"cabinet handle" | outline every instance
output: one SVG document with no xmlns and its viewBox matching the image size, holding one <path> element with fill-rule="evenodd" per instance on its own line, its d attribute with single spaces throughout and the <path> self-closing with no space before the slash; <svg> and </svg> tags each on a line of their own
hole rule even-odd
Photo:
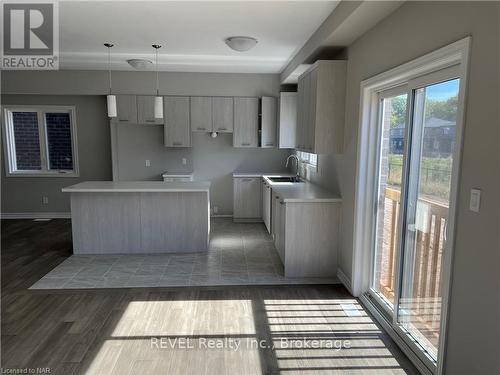
<svg viewBox="0 0 500 375">
<path fill-rule="evenodd" d="M 130 120 L 124 119 L 119 119 L 120 122 L 127 122 Z"/>
<path fill-rule="evenodd" d="M 242 146 L 250 146 L 250 143 L 241 143 Z"/>
<path fill-rule="evenodd" d="M 279 199 L 279 196 L 275 196 L 275 199 Z"/>
<path fill-rule="evenodd" d="M 202 127 L 197 127 L 197 130 L 206 130 L 206 128 Z"/>
</svg>

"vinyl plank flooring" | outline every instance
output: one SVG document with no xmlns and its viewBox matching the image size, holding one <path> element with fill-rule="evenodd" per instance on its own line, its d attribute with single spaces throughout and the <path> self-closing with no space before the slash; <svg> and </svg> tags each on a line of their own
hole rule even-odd
<svg viewBox="0 0 500 375">
<path fill-rule="evenodd" d="M 2 329 L 1 364 L 2 368 L 50 368 L 52 374 L 72 375 L 77 374 L 253 374 L 306 373 L 322 372 L 342 374 L 365 373 L 388 374 L 417 374 L 416 370 L 388 336 L 354 298 L 340 285 L 231 286 L 211 287 L 186 286 L 197 281 L 194 276 L 162 274 L 160 280 L 176 278 L 181 288 L 133 288 L 58 290 L 33 290 L 27 289 L 71 255 L 71 228 L 67 219 L 40 223 L 24 220 L 2 221 L 1 266 L 2 275 L 1 318 Z M 349 340 L 351 347 L 338 350 L 326 348 L 315 349 L 284 347 L 282 339 L 312 341 L 319 337 L 324 341 Z M 134 262 L 120 262 L 122 268 L 136 267 L 146 273 L 157 265 Z M 219 349 L 206 347 L 207 342 L 224 345 Z M 96 259 L 89 257 L 77 260 L 90 264 Z M 228 342 L 241 343 L 238 349 L 228 346 Z M 258 347 L 255 343 L 261 340 L 270 347 Z M 115 266 L 118 259 L 108 259 L 108 265 Z M 221 222 L 219 226 L 232 227 L 229 223 Z M 154 347 L 157 342 L 164 342 L 164 346 Z"/>
</svg>

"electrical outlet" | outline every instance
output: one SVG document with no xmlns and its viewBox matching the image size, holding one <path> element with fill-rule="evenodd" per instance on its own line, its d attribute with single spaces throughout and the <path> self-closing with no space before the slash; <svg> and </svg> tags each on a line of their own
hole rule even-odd
<svg viewBox="0 0 500 375">
<path fill-rule="evenodd" d="M 49 200 L 47 196 L 43 196 L 42 199 L 42 204 L 48 204 L 49 202 Z"/>
<path fill-rule="evenodd" d="M 151 161 L 149 160 L 145 160 L 145 165 L 146 167 L 150 167 L 151 165 Z"/>
<path fill-rule="evenodd" d="M 469 209 L 474 212 L 478 213 L 480 211 L 481 197 L 481 190 L 476 188 L 472 188 L 470 194 L 470 202 Z"/>
<path fill-rule="evenodd" d="M 182 158 L 182 164 L 185 165 L 187 164 L 187 159 L 186 158 Z"/>
<path fill-rule="evenodd" d="M 216 214 L 218 213 L 218 206 L 213 206 L 213 213 Z"/>
</svg>

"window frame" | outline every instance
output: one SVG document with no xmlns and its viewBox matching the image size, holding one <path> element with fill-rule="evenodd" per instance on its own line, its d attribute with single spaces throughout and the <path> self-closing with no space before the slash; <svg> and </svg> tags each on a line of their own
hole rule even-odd
<svg viewBox="0 0 500 375">
<path fill-rule="evenodd" d="M 75 106 L 48 105 L 8 105 L 3 107 L 3 119 L 2 130 L 6 177 L 70 177 L 72 178 L 79 177 L 79 170 L 76 116 L 76 110 Z M 15 144 L 13 126 L 13 112 L 33 112 L 37 113 L 40 154 L 41 170 L 16 170 L 16 163 Z M 49 169 L 49 161 L 45 113 L 69 113 L 72 150 L 73 166 L 73 170 L 65 170 Z"/>
<path fill-rule="evenodd" d="M 314 168 L 317 172 L 318 168 L 318 155 L 316 154 L 306 152 L 297 150 L 297 157 L 298 155 L 300 161 L 306 166 L 312 168 Z M 312 163 L 311 160 L 311 155 L 315 155 L 316 163 Z M 304 156 L 307 155 L 307 157 Z"/>
</svg>

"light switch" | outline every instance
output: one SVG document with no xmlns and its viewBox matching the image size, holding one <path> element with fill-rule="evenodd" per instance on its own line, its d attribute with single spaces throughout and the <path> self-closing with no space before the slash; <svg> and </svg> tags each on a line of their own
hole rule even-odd
<svg viewBox="0 0 500 375">
<path fill-rule="evenodd" d="M 151 164 L 150 160 L 145 160 L 145 165 L 146 167 L 150 167 L 151 165 Z"/>
<path fill-rule="evenodd" d="M 471 189 L 470 198 L 470 210 L 474 212 L 479 212 L 480 210 L 481 190 L 479 189 L 474 189 Z"/>
<path fill-rule="evenodd" d="M 187 164 L 187 159 L 186 158 L 182 158 L 182 164 L 185 165 Z"/>
</svg>

